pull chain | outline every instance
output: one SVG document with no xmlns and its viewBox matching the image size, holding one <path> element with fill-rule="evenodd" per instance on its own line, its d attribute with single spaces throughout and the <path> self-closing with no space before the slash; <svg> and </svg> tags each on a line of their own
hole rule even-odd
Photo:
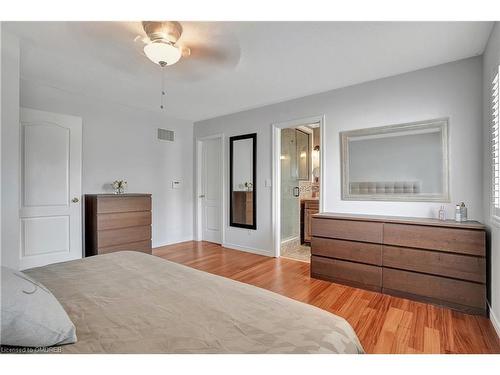
<svg viewBox="0 0 500 375">
<path fill-rule="evenodd" d="M 165 94 L 166 96 L 165 87 L 165 79 L 164 66 L 161 66 L 161 98 L 160 109 L 162 109 L 162 111 L 165 107 Z"/>
</svg>

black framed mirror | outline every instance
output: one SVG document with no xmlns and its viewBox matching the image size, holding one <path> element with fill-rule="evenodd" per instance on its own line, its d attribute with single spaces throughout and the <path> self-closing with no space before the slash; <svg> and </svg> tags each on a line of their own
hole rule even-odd
<svg viewBox="0 0 500 375">
<path fill-rule="evenodd" d="M 229 143 L 230 143 L 230 207 L 230 226 L 251 229 L 255 230 L 257 226 L 256 211 L 256 159 L 257 137 L 256 133 L 230 137 Z"/>
</svg>

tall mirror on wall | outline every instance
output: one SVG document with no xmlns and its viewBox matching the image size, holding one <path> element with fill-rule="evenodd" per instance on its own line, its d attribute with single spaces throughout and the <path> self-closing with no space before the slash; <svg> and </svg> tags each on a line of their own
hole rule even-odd
<svg viewBox="0 0 500 375">
<path fill-rule="evenodd" d="M 256 229 L 256 149 L 257 133 L 243 135 L 230 137 L 230 226 L 251 229 Z"/>
<path fill-rule="evenodd" d="M 420 201 L 449 202 L 448 161 L 448 119 L 439 119 L 426 121 L 341 132 L 342 200 Z"/>
</svg>

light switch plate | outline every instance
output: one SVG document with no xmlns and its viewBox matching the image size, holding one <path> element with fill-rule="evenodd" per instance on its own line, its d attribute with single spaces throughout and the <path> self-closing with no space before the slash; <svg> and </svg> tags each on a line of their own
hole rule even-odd
<svg viewBox="0 0 500 375">
<path fill-rule="evenodd" d="M 271 187 L 272 185 L 272 180 L 270 178 L 266 178 L 268 179 L 265 179 L 265 187 Z"/>
</svg>

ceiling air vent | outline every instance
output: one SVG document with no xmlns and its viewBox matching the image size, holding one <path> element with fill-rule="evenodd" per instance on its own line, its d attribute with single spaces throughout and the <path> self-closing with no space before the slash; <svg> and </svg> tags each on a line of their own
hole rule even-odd
<svg viewBox="0 0 500 375">
<path fill-rule="evenodd" d="M 170 141 L 174 141 L 174 131 L 165 129 L 158 128 L 158 132 L 157 133 L 158 139 L 163 140 Z"/>
</svg>

